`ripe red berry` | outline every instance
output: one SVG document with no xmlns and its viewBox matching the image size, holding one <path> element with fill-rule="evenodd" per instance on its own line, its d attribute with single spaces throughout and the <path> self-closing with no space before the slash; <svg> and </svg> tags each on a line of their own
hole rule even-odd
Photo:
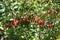
<svg viewBox="0 0 60 40">
<path fill-rule="evenodd" d="M 6 25 L 7 28 L 11 28 L 11 25 L 9 24 Z"/>
<path fill-rule="evenodd" d="M 36 20 L 37 22 L 39 18 L 36 14 L 34 17 L 35 22 Z"/>
<path fill-rule="evenodd" d="M 20 19 L 19 22 L 21 24 L 25 23 L 24 22 L 23 19 Z"/>
<path fill-rule="evenodd" d="M 33 18 L 32 21 L 34 24 L 36 22 Z"/>
<path fill-rule="evenodd" d="M 27 16 L 26 15 L 25 20 L 28 22 L 30 22 L 30 18 Z"/>
<path fill-rule="evenodd" d="M 32 21 L 35 22 L 37 22 L 39 18 L 37 15 L 35 15 Z"/>
<path fill-rule="evenodd" d="M 48 28 L 52 28 L 52 23 L 50 23 L 46 26 L 48 26 Z"/>
<path fill-rule="evenodd" d="M 55 14 L 53 13 L 55 12 L 53 8 L 52 10 L 50 10 L 49 14 L 52 14 L 50 15 Z"/>
<path fill-rule="evenodd" d="M 17 26 L 18 22 L 18 20 L 14 19 L 12 22 L 13 25 L 16 26 Z"/>
<path fill-rule="evenodd" d="M 44 25 L 45 24 L 44 20 L 38 20 L 38 24 L 40 25 Z"/>
</svg>

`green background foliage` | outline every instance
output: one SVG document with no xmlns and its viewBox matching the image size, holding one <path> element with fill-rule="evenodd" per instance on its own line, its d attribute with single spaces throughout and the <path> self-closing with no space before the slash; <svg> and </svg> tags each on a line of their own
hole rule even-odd
<svg viewBox="0 0 60 40">
<path fill-rule="evenodd" d="M 60 3 L 55 0 L 0 0 L 0 27 L 1 27 L 6 31 L 2 33 L 4 33 L 3 37 L 4 36 L 6 38 L 8 38 L 8 40 L 14 40 L 12 39 L 16 38 L 16 40 L 57 40 L 55 39 L 60 38 L 59 36 L 60 34 L 60 10 L 59 12 L 60 7 Z M 25 16 L 29 16 L 30 20 L 32 20 L 34 16 L 34 15 L 38 15 L 39 16 L 41 20 L 45 20 L 45 26 L 38 25 L 38 23 L 35 23 L 34 25 L 34 23 L 30 21 L 29 23 L 25 22 L 24 25 L 22 25 L 18 24 L 16 28 L 11 24 L 13 26 L 10 28 L 6 28 L 6 24 L 10 24 L 12 22 L 10 21 L 14 19 L 18 19 L 18 20 L 22 18 L 25 18 Z M 48 28 L 47 26 L 48 22 L 52 22 L 53 26 L 52 28 Z M 56 10 L 54 11 L 56 12 L 52 15 L 49 14 L 49 11 L 52 9 Z"/>
</svg>

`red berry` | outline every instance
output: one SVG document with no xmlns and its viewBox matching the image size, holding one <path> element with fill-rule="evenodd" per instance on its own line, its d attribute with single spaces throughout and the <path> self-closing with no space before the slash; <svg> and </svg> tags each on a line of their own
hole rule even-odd
<svg viewBox="0 0 60 40">
<path fill-rule="evenodd" d="M 45 24 L 44 20 L 38 20 L 38 24 L 40 25 L 44 25 Z"/>
<path fill-rule="evenodd" d="M 21 24 L 25 23 L 24 22 L 23 19 L 20 19 L 19 22 Z"/>
<path fill-rule="evenodd" d="M 53 9 L 51 10 L 50 10 L 49 14 L 52 14 L 50 15 L 54 14 L 55 11 Z"/>
<path fill-rule="evenodd" d="M 26 15 L 25 20 L 28 22 L 30 22 L 30 18 L 27 16 Z"/>
<path fill-rule="evenodd" d="M 48 26 L 48 28 L 52 28 L 52 24 L 50 23 L 46 26 Z"/>
<path fill-rule="evenodd" d="M 39 18 L 37 15 L 35 15 L 32 21 L 35 22 L 37 22 Z"/>
<path fill-rule="evenodd" d="M 11 28 L 11 25 L 9 24 L 6 25 L 7 28 Z"/>
<path fill-rule="evenodd" d="M 32 21 L 33 22 L 35 23 L 36 22 L 33 18 Z"/>
<path fill-rule="evenodd" d="M 36 14 L 34 17 L 35 22 L 36 20 L 37 22 L 39 18 Z"/>
<path fill-rule="evenodd" d="M 13 25 L 16 26 L 17 26 L 18 22 L 18 20 L 14 19 L 12 22 Z"/>
</svg>

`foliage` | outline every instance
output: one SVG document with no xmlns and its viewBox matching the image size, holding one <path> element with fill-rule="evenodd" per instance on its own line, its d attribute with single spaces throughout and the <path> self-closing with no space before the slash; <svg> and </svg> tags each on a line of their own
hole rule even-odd
<svg viewBox="0 0 60 40">
<path fill-rule="evenodd" d="M 0 32 L 0 34 L 4 36 L 4 38 L 6 38 L 6 40 L 56 40 L 58 35 L 60 35 L 60 3 L 58 1 L 48 0 L 0 0 L 0 27 L 2 34 Z M 3 34 L 4 32 L 4 35 Z"/>
</svg>

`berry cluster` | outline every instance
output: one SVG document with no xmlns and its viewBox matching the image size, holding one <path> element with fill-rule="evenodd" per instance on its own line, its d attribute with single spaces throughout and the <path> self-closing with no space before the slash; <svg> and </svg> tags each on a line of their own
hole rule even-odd
<svg viewBox="0 0 60 40">
<path fill-rule="evenodd" d="M 40 19 L 39 20 L 39 16 L 35 15 L 31 21 L 29 17 L 30 16 L 26 16 L 23 21 L 23 18 L 22 18 L 19 20 L 15 19 L 11 21 L 12 25 L 15 27 L 17 27 L 17 24 L 19 24 L 23 25 L 26 20 L 26 22 L 30 22 L 30 21 L 34 23 L 36 23 L 36 22 L 40 25 L 44 26 L 45 25 L 45 21 Z M 52 28 L 52 26 L 53 26 L 51 22 L 49 22 L 47 26 L 49 27 L 47 28 Z M 55 11 L 53 9 L 51 10 L 50 10 L 49 14 L 52 14 L 50 15 L 54 14 Z M 6 27 L 10 28 L 12 26 L 9 24 L 7 24 Z"/>
</svg>

